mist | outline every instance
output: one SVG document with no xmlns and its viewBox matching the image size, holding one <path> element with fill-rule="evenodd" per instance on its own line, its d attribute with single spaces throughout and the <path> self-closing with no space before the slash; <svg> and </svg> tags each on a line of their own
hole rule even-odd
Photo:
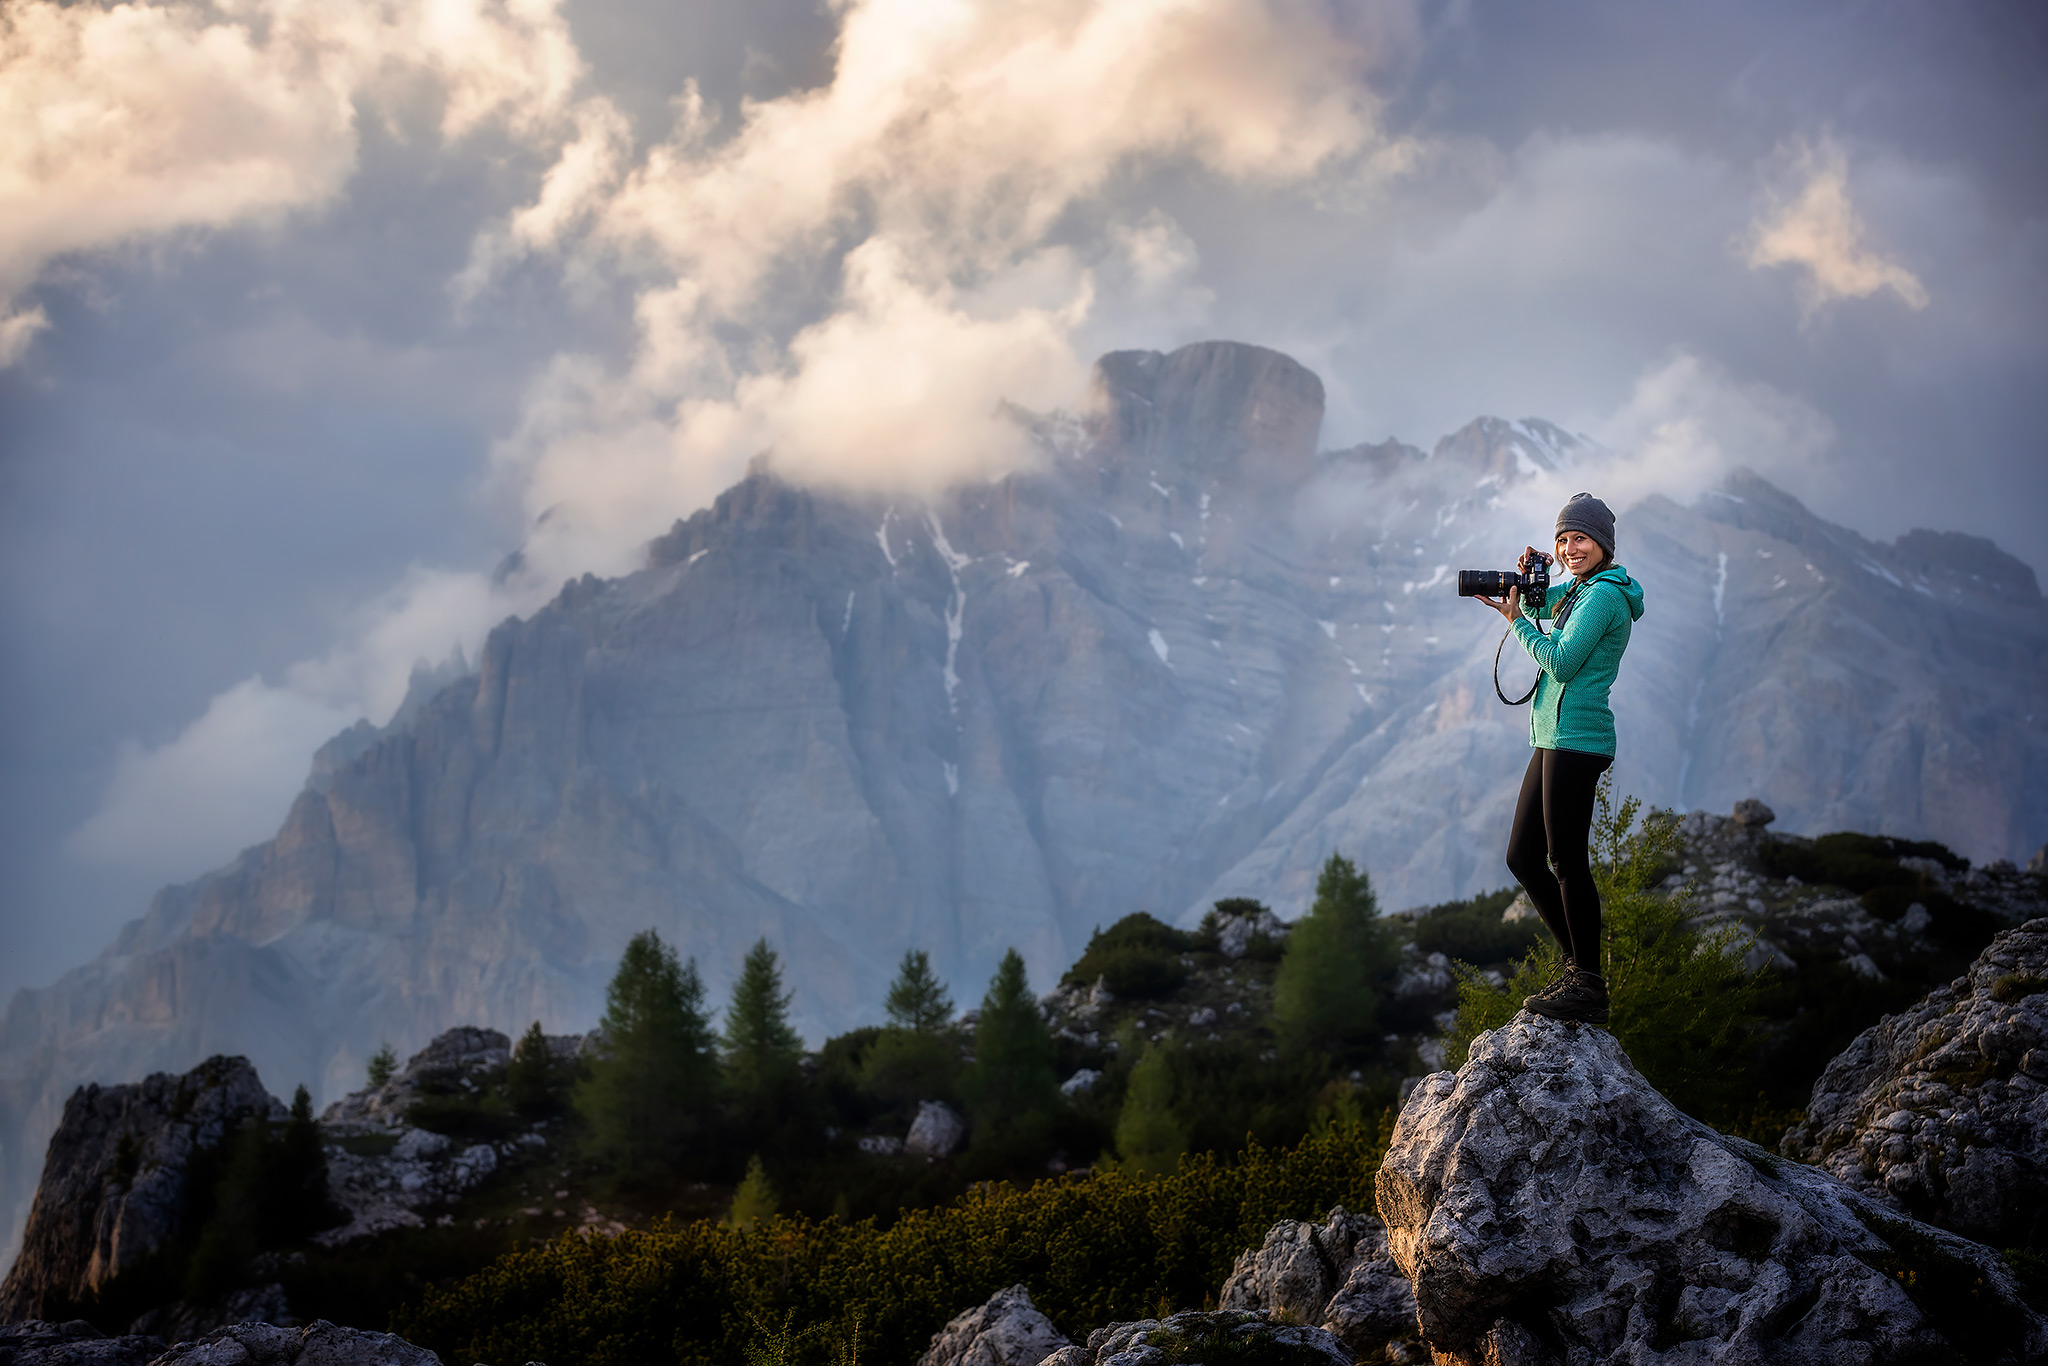
<svg viewBox="0 0 2048 1366">
<path fill-rule="evenodd" d="M 2048 295 L 2043 167 L 2027 150 L 2048 99 L 2041 21 L 2013 8 L 1930 17 L 1901 5 L 1726 6 L 1695 15 L 1591 4 L 1543 26 L 1507 7 L 1295 0 L 1092 0 L 931 8 L 898 0 L 802 6 L 416 5 L 390 0 L 347 7 L 19 4 L 0 23 L 0 182 L 0 466 L 7 651 L 3 989 L 44 980 L 92 953 L 164 882 L 193 876 L 273 833 L 322 738 L 397 709 L 417 666 L 473 655 L 491 624 L 544 602 L 568 576 L 631 569 L 646 539 L 713 498 L 759 456 L 793 481 L 912 497 L 1028 467 L 1033 455 L 999 408 L 1080 409 L 1098 353 L 1226 336 L 1286 350 L 1325 379 L 1327 448 L 1396 436 L 1424 447 L 1479 414 L 1544 417 L 1595 439 L 1607 454 L 1583 476 L 1619 508 L 1653 491 L 1686 498 L 1748 464 L 1832 518 L 1886 539 L 1919 524 L 1989 536 L 2036 567 L 2048 565 L 2048 465 L 2036 452 Z M 1528 515 L 1540 532 L 1565 488 Z"/>
</svg>

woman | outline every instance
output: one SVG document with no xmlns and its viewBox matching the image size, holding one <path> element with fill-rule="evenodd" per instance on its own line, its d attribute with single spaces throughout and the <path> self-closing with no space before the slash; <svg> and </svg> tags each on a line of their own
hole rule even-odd
<svg viewBox="0 0 2048 1366">
<path fill-rule="evenodd" d="M 1571 577 L 1552 586 L 1541 604 L 1524 604 L 1518 587 L 1502 599 L 1479 598 L 1508 619 L 1519 641 L 1541 670 L 1533 700 L 1530 729 L 1533 754 L 1523 779 L 1507 853 L 1507 864 L 1566 953 L 1566 970 L 1557 982 L 1523 1002 L 1526 1008 L 1556 1019 L 1605 1024 L 1610 1017 L 1607 984 L 1599 973 L 1601 907 L 1590 869 L 1588 843 L 1597 782 L 1614 758 L 1617 737 L 1608 698 L 1634 623 L 1643 614 L 1643 590 L 1614 559 L 1614 515 L 1601 500 L 1580 492 L 1565 505 L 1556 521 L 1555 554 Z M 1544 636 L 1530 616 L 1552 620 L 1552 634 Z M 1521 560 L 1525 569 L 1540 553 L 1530 546 Z"/>
</svg>

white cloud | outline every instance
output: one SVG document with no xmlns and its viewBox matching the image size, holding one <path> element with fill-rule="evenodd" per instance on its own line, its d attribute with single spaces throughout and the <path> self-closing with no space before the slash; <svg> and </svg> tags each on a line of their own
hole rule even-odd
<svg viewBox="0 0 2048 1366">
<path fill-rule="evenodd" d="M 0 15 L 0 241 L 0 315 L 59 257 L 175 232 L 228 227 L 318 205 L 338 193 L 356 167 L 358 103 L 395 105 L 420 75 L 439 90 L 441 134 L 452 140 L 495 120 L 519 135 L 546 140 L 563 117 L 582 66 L 553 0 L 362 0 L 358 3 L 307 5 L 288 0 L 238 0 L 211 6 L 192 0 L 112 5 L 15 0 Z M 0 366 L 20 358 L 38 313 L 17 311 L 0 326 Z"/>
<path fill-rule="evenodd" d="M 1798 289 L 1802 310 L 1809 318 L 1824 306 L 1838 300 L 1867 297 L 1887 289 L 1911 310 L 1925 309 L 1930 294 L 1914 273 L 1866 244 L 1867 229 L 1850 196 L 1847 156 L 1831 139 L 1816 143 L 1798 142 L 1779 149 L 1777 183 L 1767 192 L 1767 208 L 1751 226 L 1746 259 L 1753 270 L 1787 265 L 1801 270 Z"/>
</svg>

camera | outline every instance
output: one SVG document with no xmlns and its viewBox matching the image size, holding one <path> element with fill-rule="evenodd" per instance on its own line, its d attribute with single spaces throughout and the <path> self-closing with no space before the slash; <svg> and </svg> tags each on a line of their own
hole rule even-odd
<svg viewBox="0 0 2048 1366">
<path fill-rule="evenodd" d="M 1537 552 L 1524 571 L 1459 570 L 1457 578 L 1457 594 L 1461 597 L 1479 596 L 1495 598 L 1503 597 L 1512 589 L 1519 587 L 1525 596 L 1541 601 L 1549 588 L 1551 557 Z"/>
</svg>

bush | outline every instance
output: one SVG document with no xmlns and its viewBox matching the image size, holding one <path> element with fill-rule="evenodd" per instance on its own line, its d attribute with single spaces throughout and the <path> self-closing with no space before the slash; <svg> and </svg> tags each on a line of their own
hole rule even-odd
<svg viewBox="0 0 2048 1366">
<path fill-rule="evenodd" d="M 1087 987 L 1101 978 L 1112 995 L 1128 999 L 1159 999 L 1179 987 L 1188 974 L 1179 959 L 1197 946 L 1197 937 L 1177 930 L 1140 911 L 1122 918 L 1108 929 L 1095 931 L 1084 954 L 1061 979 L 1066 984 Z"/>
<path fill-rule="evenodd" d="M 1508 888 L 1466 900 L 1434 906 L 1416 918 L 1413 942 L 1421 953 L 1441 952 L 1451 958 L 1474 964 L 1491 964 L 1519 958 L 1532 947 L 1543 932 L 1540 920 L 1531 918 L 1509 922 L 1501 920 L 1502 914 L 1514 899 L 1516 889 Z"/>
<path fill-rule="evenodd" d="M 1655 889 L 1678 846 L 1676 814 L 1654 809 L 1637 825 L 1640 800 L 1629 796 L 1617 810 L 1612 804 L 1610 779 L 1602 777 L 1592 840 L 1593 872 L 1603 905 L 1602 962 L 1612 1001 L 1612 1031 L 1644 1078 L 1681 1108 L 1710 1122 L 1728 1122 L 1756 1093 L 1747 1053 L 1755 1028 L 1761 983 L 1740 964 L 1751 936 L 1732 926 L 1702 931 L 1689 924 L 1694 894 L 1690 887 L 1666 897 Z M 1459 1012 L 1450 1043 L 1451 1066 L 1461 1066 L 1477 1034 L 1507 1023 L 1520 1011 L 1522 998 L 1554 978 L 1562 969 L 1561 953 L 1549 936 L 1543 936 L 1501 987 L 1493 987 L 1470 964 L 1460 964 Z"/>
<path fill-rule="evenodd" d="M 877 1362 L 914 1360 L 947 1319 L 1019 1281 L 1061 1329 L 1076 1339 L 1103 1323 L 1155 1315 L 1161 1303 L 1192 1308 L 1213 1300 L 1238 1253 L 1257 1244 L 1278 1218 L 1320 1218 L 1333 1204 L 1372 1209 L 1372 1182 L 1393 1117 L 1372 1124 L 1338 1124 L 1284 1152 L 1253 1146 L 1232 1163 L 1197 1155 L 1161 1179 L 1111 1171 L 1046 1180 L 1022 1189 L 1001 1183 L 983 1185 L 944 1208 L 910 1212 L 885 1231 L 871 1223 L 776 1218 L 746 1231 L 705 1221 L 664 1224 L 612 1238 L 575 1234 L 507 1255 L 485 1271 L 428 1294 L 417 1307 L 396 1315 L 395 1329 L 450 1361 L 572 1361 L 598 1366 L 742 1361 L 760 1338 L 760 1325 L 780 1326 L 792 1361 L 826 1362 L 858 1323 L 862 1353 Z"/>
<path fill-rule="evenodd" d="M 1809 841 L 1773 838 L 1764 840 L 1757 853 L 1762 870 L 1777 878 L 1796 877 L 1804 882 L 1837 886 L 1860 893 L 1884 886 L 1920 887 L 1924 880 L 1921 873 L 1899 866 L 1902 857 L 1932 858 L 1954 873 L 1967 870 L 1970 862 L 1937 842 L 1908 840 L 1850 832 L 1835 832 Z"/>
</svg>

